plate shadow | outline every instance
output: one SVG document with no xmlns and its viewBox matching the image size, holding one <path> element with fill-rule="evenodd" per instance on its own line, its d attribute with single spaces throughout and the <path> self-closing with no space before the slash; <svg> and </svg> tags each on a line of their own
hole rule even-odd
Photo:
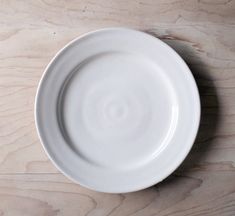
<svg viewBox="0 0 235 216">
<path fill-rule="evenodd" d="M 168 183 L 171 184 L 175 181 L 180 181 L 180 177 L 187 176 L 188 173 L 197 170 L 203 170 L 203 160 L 206 158 L 209 151 L 213 144 L 213 140 L 220 121 L 220 108 L 217 90 L 215 86 L 214 81 L 210 74 L 210 67 L 200 57 L 200 53 L 204 51 L 199 47 L 195 47 L 194 43 L 191 43 L 187 40 L 182 39 L 173 35 L 165 35 L 157 34 L 152 31 L 144 31 L 147 33 L 162 40 L 175 50 L 185 61 L 189 67 L 192 72 L 198 87 L 200 96 L 201 104 L 201 119 L 198 133 L 194 144 L 190 152 L 181 165 L 168 177 L 160 183 L 159 183 L 152 187 L 159 188 L 164 185 L 164 188 Z"/>
</svg>

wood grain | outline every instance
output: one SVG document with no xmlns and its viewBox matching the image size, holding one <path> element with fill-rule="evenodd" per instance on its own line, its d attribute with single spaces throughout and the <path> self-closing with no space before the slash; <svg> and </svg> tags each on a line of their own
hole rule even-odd
<svg viewBox="0 0 235 216">
<path fill-rule="evenodd" d="M 235 210 L 235 1 L 231 0 L 158 0 L 109 1 L 101 0 L 73 0 L 69 1 L 41 0 L 32 1 L 0 0 L 0 215 L 50 215 L 111 216 L 195 216 L 203 215 L 210 216 L 235 216 Z M 177 51 L 186 61 L 194 74 L 200 90 L 202 105 L 202 120 L 197 140 L 188 157 L 176 172 L 164 181 L 154 187 L 135 193 L 116 195 L 92 192 L 73 183 L 58 172 L 47 158 L 40 144 L 35 130 L 33 112 L 35 94 L 38 82 L 46 65 L 56 52 L 69 41 L 87 31 L 110 26 L 124 26 L 139 29 L 162 39 Z"/>
</svg>

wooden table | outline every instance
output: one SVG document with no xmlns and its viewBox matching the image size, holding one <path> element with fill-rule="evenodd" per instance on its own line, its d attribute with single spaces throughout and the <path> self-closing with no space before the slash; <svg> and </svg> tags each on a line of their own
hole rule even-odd
<svg viewBox="0 0 235 216">
<path fill-rule="evenodd" d="M 75 1 L 57 0 L 0 0 L 0 155 L 0 215 L 34 216 L 38 215 L 107 216 L 198 216 L 235 216 L 235 211 L 235 1 L 231 0 L 132 0 L 81 0 Z M 185 60 L 191 68 L 199 86 L 202 104 L 202 119 L 198 138 L 191 152 L 180 168 L 163 182 L 151 188 L 138 192 L 118 195 L 99 193 L 91 191 L 73 183 L 57 171 L 46 156 L 39 141 L 35 130 L 33 113 L 35 92 L 40 78 L 46 65 L 56 52 L 68 42 L 81 34 L 91 30 L 112 26 L 122 26 L 135 28 L 149 33 L 163 40 L 176 50 Z"/>
</svg>

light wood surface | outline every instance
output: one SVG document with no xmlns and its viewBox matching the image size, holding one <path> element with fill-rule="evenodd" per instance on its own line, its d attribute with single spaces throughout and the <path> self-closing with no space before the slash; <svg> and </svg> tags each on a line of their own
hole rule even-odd
<svg viewBox="0 0 235 216">
<path fill-rule="evenodd" d="M 57 0 L 0 0 L 0 215 L 52 216 L 56 215 L 101 216 L 212 216 L 235 216 L 235 211 L 235 1 L 231 0 L 130 0 L 81 0 L 75 1 Z M 45 67 L 56 52 L 68 42 L 81 34 L 91 30 L 112 26 L 121 26 L 130 27 L 145 31 L 162 39 L 176 50 L 188 63 L 197 81 L 200 90 L 202 105 L 202 119 L 198 138 L 191 152 L 180 168 L 163 182 L 151 188 L 135 193 L 115 195 L 93 192 L 73 183 L 57 171 L 46 156 L 39 142 L 35 129 L 33 111 L 36 88 Z"/>
</svg>

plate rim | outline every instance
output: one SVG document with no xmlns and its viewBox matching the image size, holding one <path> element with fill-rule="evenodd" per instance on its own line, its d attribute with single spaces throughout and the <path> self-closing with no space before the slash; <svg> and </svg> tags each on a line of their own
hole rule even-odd
<svg viewBox="0 0 235 216">
<path fill-rule="evenodd" d="M 200 95 L 199 90 L 192 72 L 182 57 L 170 46 L 160 39 L 150 34 L 143 31 L 130 28 L 122 27 L 108 27 L 90 31 L 89 31 L 75 38 L 66 44 L 54 54 L 53 58 L 49 62 L 45 68 L 38 83 L 36 92 L 35 96 L 34 107 L 34 115 L 35 125 L 38 137 L 41 144 L 47 156 L 55 167 L 64 175 L 69 179 L 78 184 L 84 187 L 95 191 L 109 193 L 126 193 L 133 192 L 148 188 L 160 182 L 165 179 L 169 176 L 181 165 L 188 155 L 193 146 L 198 133 L 201 119 L 201 106 Z M 42 138 L 38 122 L 38 113 L 39 93 L 42 87 L 42 84 L 45 78 L 46 80 L 46 75 L 51 70 L 48 70 L 54 62 L 60 55 L 77 41 L 90 35 L 98 33 L 105 31 L 111 31 L 115 30 L 130 31 L 140 33 L 159 41 L 166 47 L 171 50 L 180 62 L 178 63 L 182 65 L 188 70 L 188 75 L 194 84 L 193 90 L 196 96 L 194 101 L 197 107 L 197 113 L 193 113 L 196 118 L 197 122 L 196 121 L 194 132 L 191 138 L 192 142 L 188 146 L 187 150 L 181 159 L 176 163 L 172 163 L 171 169 L 166 174 L 162 176 L 161 180 L 153 181 L 152 184 L 142 185 L 133 189 L 127 190 L 121 190 L 119 189 L 110 191 L 106 190 L 98 189 L 79 181 L 75 179 L 67 173 L 58 165 L 56 161 L 48 150 Z"/>
</svg>

